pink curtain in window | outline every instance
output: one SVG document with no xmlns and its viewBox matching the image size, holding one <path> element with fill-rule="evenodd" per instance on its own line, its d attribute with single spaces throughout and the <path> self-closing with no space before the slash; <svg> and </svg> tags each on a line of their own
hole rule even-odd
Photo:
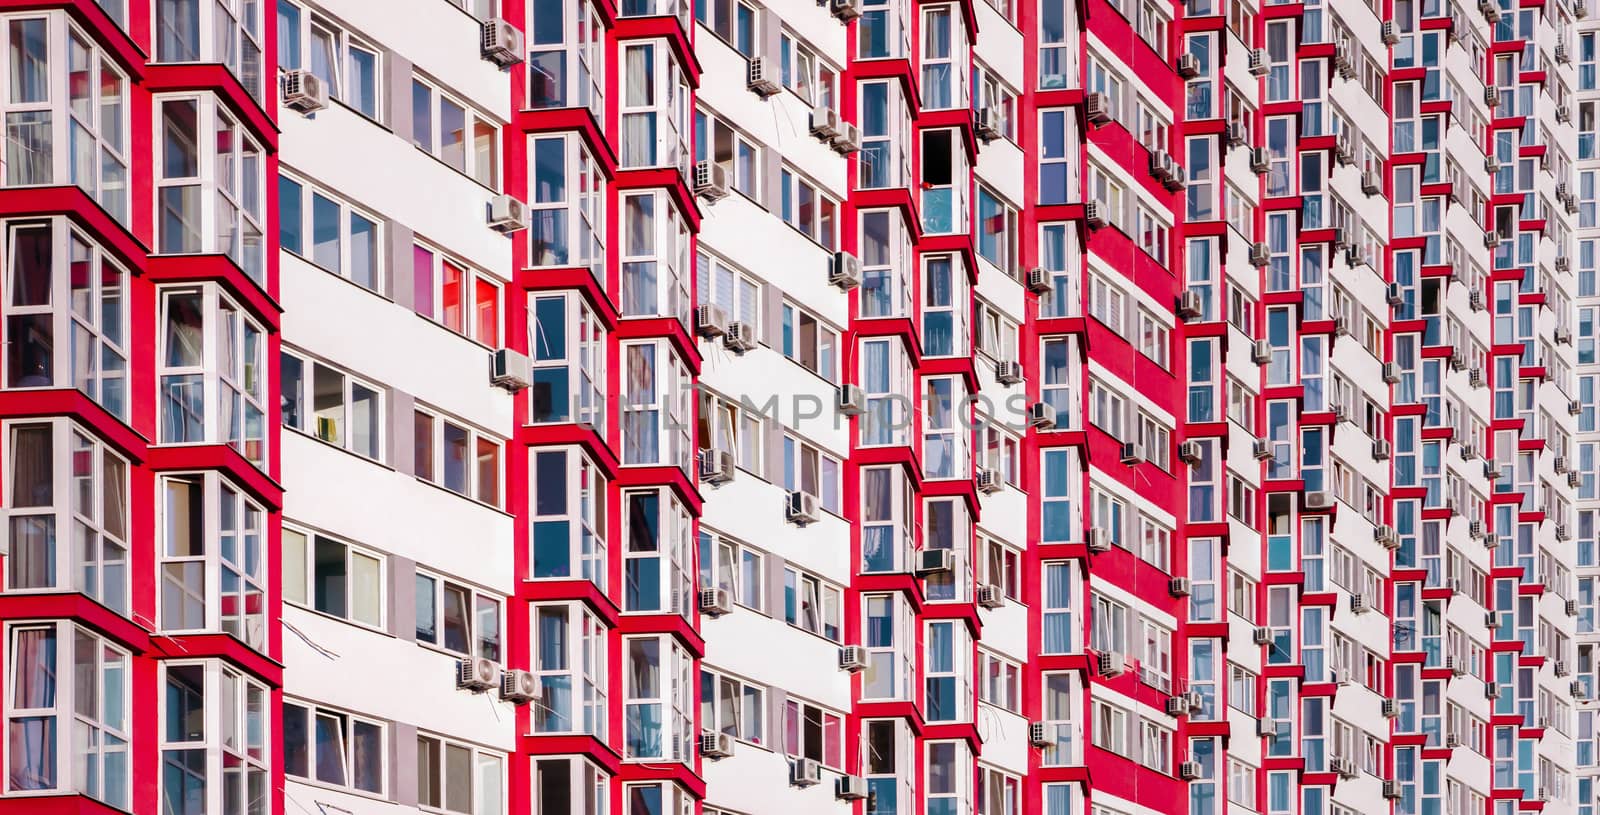
<svg viewBox="0 0 1600 815">
<path fill-rule="evenodd" d="M 15 682 L 12 710 L 48 710 L 51 715 L 13 718 L 8 725 L 7 749 L 10 783 L 13 789 L 46 789 L 55 787 L 57 778 L 56 735 L 56 718 L 52 710 L 56 703 L 56 641 L 54 628 L 29 628 L 15 631 L 11 657 L 15 663 Z"/>
</svg>

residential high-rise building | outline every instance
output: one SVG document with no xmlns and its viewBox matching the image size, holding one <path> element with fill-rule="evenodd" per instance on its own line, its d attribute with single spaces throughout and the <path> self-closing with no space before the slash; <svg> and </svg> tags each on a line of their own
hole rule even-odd
<svg viewBox="0 0 1600 815">
<path fill-rule="evenodd" d="M 0 0 L 0 509 L 1 808 L 147 815 L 515 815 L 1023 815 L 1518 815 L 1526 810 L 1596 815 L 1596 342 L 1596 29 L 1584 0 L 1445 2 L 697 0 Z"/>
</svg>

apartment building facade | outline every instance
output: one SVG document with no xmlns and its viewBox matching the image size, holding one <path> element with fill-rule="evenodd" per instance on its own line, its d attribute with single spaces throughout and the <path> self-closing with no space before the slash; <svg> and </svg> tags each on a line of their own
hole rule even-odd
<svg viewBox="0 0 1600 815">
<path fill-rule="evenodd" d="M 5 111 L 0 478 L 4 806 L 162 813 L 764 813 L 1438 815 L 1594 812 L 1595 329 L 1595 31 L 1582 0 L 1465 3 L 797 0 L 30 0 L 0 5 Z"/>
</svg>

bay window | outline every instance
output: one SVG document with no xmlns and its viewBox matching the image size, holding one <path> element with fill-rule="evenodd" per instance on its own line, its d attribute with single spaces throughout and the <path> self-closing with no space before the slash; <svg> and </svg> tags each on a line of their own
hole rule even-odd
<svg viewBox="0 0 1600 815">
<path fill-rule="evenodd" d="M 625 586 L 624 611 L 671 614 L 675 613 L 689 619 L 693 606 L 694 546 L 691 516 L 671 488 L 627 491 L 623 494 L 625 547 L 623 570 Z"/>
<path fill-rule="evenodd" d="M 1057 429 L 1076 428 L 1079 423 L 1082 371 L 1076 349 L 1076 340 L 1071 337 L 1053 337 L 1042 340 L 1041 363 L 1041 400 L 1055 409 Z"/>
<path fill-rule="evenodd" d="M 898 813 L 914 811 L 912 802 L 918 763 L 915 748 L 915 739 L 906 719 L 864 720 L 861 725 L 863 748 L 861 772 L 866 778 L 870 799 L 875 803 L 875 812 Z"/>
<path fill-rule="evenodd" d="M 606 533 L 607 525 L 606 480 L 597 465 L 578 447 L 538 448 L 530 450 L 531 552 L 531 579 L 581 579 L 590 581 L 603 592 L 606 587 Z"/>
<path fill-rule="evenodd" d="M 0 17 L 0 41 L 4 41 L 11 79 L 10 92 L 2 107 L 7 131 L 4 180 L 5 186 L 76 185 L 101 204 L 116 221 L 128 224 L 128 113 L 126 76 L 107 54 L 64 13 L 38 13 Z"/>
<path fill-rule="evenodd" d="M 411 140 L 414 145 L 458 172 L 493 190 L 498 189 L 499 161 L 499 125 L 485 114 L 424 81 L 413 78 L 411 92 L 412 126 Z"/>
<path fill-rule="evenodd" d="M 203 473 L 164 476 L 159 479 L 160 503 L 157 508 L 161 538 L 159 553 L 159 629 L 164 632 L 221 632 L 232 635 L 254 649 L 264 652 L 267 641 L 267 512 L 216 471 Z M 286 574 L 286 583 L 294 577 Z"/>
<path fill-rule="evenodd" d="M 575 422 L 593 429 L 602 440 L 607 437 L 607 423 L 604 416 L 606 379 L 605 329 L 586 298 L 578 292 L 560 293 L 529 293 L 528 326 L 532 366 L 532 382 L 529 401 L 530 419 L 535 424 Z"/>
<path fill-rule="evenodd" d="M 923 472 L 926 479 L 970 478 L 972 467 L 971 401 L 964 382 L 957 377 L 931 377 L 924 380 L 922 413 L 923 417 Z"/>
<path fill-rule="evenodd" d="M 219 63 L 225 66 L 257 102 L 262 102 L 262 20 L 258 0 L 164 0 L 154 4 L 155 63 Z"/>
<path fill-rule="evenodd" d="M 863 608 L 861 641 L 868 653 L 867 667 L 863 674 L 861 698 L 871 700 L 911 700 L 913 691 L 911 683 L 915 674 L 916 649 L 914 616 L 903 594 L 867 594 L 862 597 Z"/>
<path fill-rule="evenodd" d="M 227 256 L 257 284 L 265 286 L 265 159 L 263 149 L 214 94 L 160 96 L 155 100 L 159 130 L 157 186 L 157 251 L 163 254 L 219 254 Z"/>
<path fill-rule="evenodd" d="M 624 811 L 641 815 L 694 815 L 696 798 L 681 785 L 669 782 L 652 782 L 648 783 L 628 783 L 623 785 Z M 625 0 L 629 3 L 662 2 L 665 0 Z"/>
<path fill-rule="evenodd" d="M 324 362 L 304 359 L 294 353 L 283 351 L 280 362 L 284 426 L 313 436 L 321 441 L 376 461 L 381 460 L 384 447 L 382 390 Z"/>
<path fill-rule="evenodd" d="M 929 815 L 956 815 L 970 812 L 972 807 L 974 774 L 970 749 L 964 741 L 931 741 L 926 743 L 926 761 L 925 765 L 926 793 L 925 812 Z"/>
<path fill-rule="evenodd" d="M 588 733 L 605 741 L 609 719 L 607 702 L 608 682 L 607 628 L 582 602 L 536 605 L 532 607 L 532 653 L 530 669 L 536 676 L 541 689 L 541 701 L 532 709 L 534 731 L 540 733 Z"/>
<path fill-rule="evenodd" d="M 529 265 L 536 267 L 586 267 L 601 288 L 605 289 L 606 183 L 604 174 L 582 138 L 575 134 L 563 135 L 542 134 L 529 136 L 528 153 L 530 188 L 527 198 L 531 212 Z"/>
<path fill-rule="evenodd" d="M 575 815 L 610 815 L 609 803 L 610 777 L 602 768 L 588 759 L 575 757 L 538 758 L 533 759 L 533 779 L 532 798 L 534 811 L 568 813 Z"/>
<path fill-rule="evenodd" d="M 156 718 L 160 729 L 159 745 L 161 765 L 158 782 L 161 812 L 179 815 L 260 813 L 270 808 L 273 792 L 270 777 L 271 730 L 273 718 L 268 687 L 219 660 L 162 661 L 159 670 L 162 689 Z"/>
<path fill-rule="evenodd" d="M 418 733 L 416 746 L 417 764 L 416 771 L 418 804 L 423 808 L 467 815 L 504 815 L 506 793 L 504 755 L 468 744 L 424 733 Z"/>
<path fill-rule="evenodd" d="M 620 63 L 624 72 L 622 79 L 623 98 L 620 110 L 621 136 L 620 166 L 624 168 L 655 167 L 680 167 L 688 158 L 689 90 L 676 57 L 665 40 L 627 42 L 621 48 Z"/>
<path fill-rule="evenodd" d="M 414 446 L 414 472 L 417 477 L 494 507 L 499 507 L 501 487 L 501 441 L 473 428 L 420 407 L 413 412 Z"/>
<path fill-rule="evenodd" d="M 945 722 L 966 721 L 971 718 L 971 642 L 964 622 L 949 620 L 937 620 L 926 623 L 924 676 L 924 714 L 928 722 Z"/>
<path fill-rule="evenodd" d="M 313 534 L 286 526 L 282 530 L 283 601 L 370 628 L 383 630 L 386 618 L 386 564 L 383 555 L 321 534 Z"/>
<path fill-rule="evenodd" d="M 266 334 L 260 325 L 250 317 L 215 283 L 162 288 L 159 293 L 160 333 L 158 340 L 160 444 L 227 444 L 257 466 L 264 466 L 266 459 Z"/>
<path fill-rule="evenodd" d="M 598 122 L 603 118 L 605 109 L 605 25 L 603 16 L 592 0 L 533 0 L 527 4 L 526 32 L 529 106 L 535 109 L 569 108 L 587 108 Z"/>
<path fill-rule="evenodd" d="M 278 61 L 280 70 L 307 70 L 322 80 L 331 100 L 337 100 L 369 119 L 380 120 L 379 96 L 384 74 L 380 64 L 379 48 L 365 42 L 326 19 L 285 0 L 277 3 Z"/>
<path fill-rule="evenodd" d="M 286 699 L 283 704 L 284 775 L 361 792 L 382 795 L 385 791 L 386 725 L 382 722 L 336 709 Z"/>
<path fill-rule="evenodd" d="M 1077 84 L 1079 73 L 1078 61 L 1080 50 L 1077 7 L 1064 0 L 1042 0 L 1039 6 L 1039 50 L 1037 87 L 1044 90 L 1069 88 Z"/>
<path fill-rule="evenodd" d="M 861 213 L 859 234 L 862 266 L 862 282 L 858 296 L 859 313 L 862 318 L 901 317 L 911 315 L 911 265 L 914 261 L 909 229 L 899 210 L 872 210 Z"/>
<path fill-rule="evenodd" d="M 911 56 L 910 37 L 911 28 L 909 8 L 910 4 L 907 0 L 866 0 L 861 10 L 862 14 L 857 27 L 857 59 L 905 58 Z"/>
<path fill-rule="evenodd" d="M 619 314 L 624 317 L 676 317 L 687 331 L 691 327 L 689 283 L 690 260 L 690 238 L 688 226 L 671 197 L 663 191 L 649 192 L 630 192 L 621 196 L 622 222 L 621 272 L 622 294 Z"/>
<path fill-rule="evenodd" d="M 952 553 L 954 568 L 947 572 L 929 575 L 924 580 L 925 597 L 931 602 L 965 601 L 972 591 L 972 521 L 967 506 L 959 499 L 947 497 L 927 499 L 924 508 L 925 550 L 946 550 Z"/>
<path fill-rule="evenodd" d="M 901 339 L 892 336 L 862 340 L 860 345 L 861 359 L 861 387 L 866 396 L 866 409 L 860 420 L 860 444 L 864 446 L 907 444 L 911 412 L 912 372 L 908 355 Z"/>
<path fill-rule="evenodd" d="M 963 233 L 969 230 L 968 195 L 970 176 L 965 153 L 961 146 L 962 140 L 957 129 L 942 128 L 922 130 L 921 138 L 920 168 L 922 220 L 924 232 L 930 234 L 946 234 Z"/>
<path fill-rule="evenodd" d="M 280 247 L 325 270 L 345 278 L 363 288 L 380 293 L 384 292 L 384 241 L 378 216 L 361 211 L 332 193 L 282 173 L 279 177 L 280 229 Z"/>
<path fill-rule="evenodd" d="M 921 6 L 921 107 L 925 110 L 959 108 L 967 106 L 967 83 L 970 73 L 961 67 L 966 63 L 967 44 L 965 23 L 953 5 Z"/>
<path fill-rule="evenodd" d="M 623 465 L 677 466 L 685 472 L 690 472 L 694 451 L 690 435 L 693 392 L 688 386 L 689 374 L 669 343 L 660 340 L 625 344 L 622 348 L 624 363 L 622 406 Z"/>
<path fill-rule="evenodd" d="M 1082 763 L 1082 690 L 1076 673 L 1056 672 L 1043 675 L 1041 719 L 1044 723 L 1048 742 L 1041 757 L 1041 766 L 1064 766 Z M 1098 718 L 1094 724 L 1098 735 L 1101 729 L 1101 722 Z M 1053 809 L 1050 815 L 1057 815 Z"/>
<path fill-rule="evenodd" d="M 462 656 L 483 658 L 499 662 L 502 657 L 502 600 L 497 596 L 420 569 L 416 572 L 414 601 L 416 640 Z"/>
<path fill-rule="evenodd" d="M 910 161 L 912 132 L 910 116 L 902 85 L 895 80 L 875 80 L 859 83 L 861 144 L 857 189 L 906 187 L 912 178 Z"/>
<path fill-rule="evenodd" d="M 7 671 L 5 722 L 7 735 L 5 792 L 12 795 L 64 794 L 79 793 L 118 809 L 130 810 L 130 656 L 125 650 L 92 632 L 66 621 L 42 621 L 11 625 L 6 631 Z"/>
<path fill-rule="evenodd" d="M 62 217 L 41 221 L 4 223 L 5 257 L 10 267 L 4 278 L 9 292 L 3 300 L 5 341 L 5 386 L 10 389 L 76 387 L 119 419 L 127 419 L 128 275 L 106 252 Z M 59 337 L 64 353 L 55 352 Z"/>
<path fill-rule="evenodd" d="M 491 348 L 500 348 L 501 285 L 491 276 L 478 271 L 432 247 L 418 243 L 412 247 L 413 311 L 442 325 L 447 329 Z"/>
<path fill-rule="evenodd" d="M 1051 289 L 1039 298 L 1040 318 L 1074 317 L 1082 315 L 1080 287 L 1082 246 L 1076 229 L 1064 223 L 1046 223 L 1039 226 L 1039 252 L 1037 260 L 1041 267 L 1049 276 Z"/>
<path fill-rule="evenodd" d="M 862 503 L 860 521 L 862 555 L 861 572 L 894 572 L 907 570 L 910 565 L 915 525 L 913 515 L 916 510 L 912 484 L 899 465 L 864 467 L 860 470 Z"/>
<path fill-rule="evenodd" d="M 968 332 L 966 323 L 970 310 L 967 306 L 970 302 L 964 265 L 959 256 L 940 255 L 923 258 L 923 296 L 920 304 L 922 312 L 922 336 L 924 356 L 949 356 L 966 354 Z"/>
<path fill-rule="evenodd" d="M 128 614 L 129 485 L 127 460 L 65 418 L 48 421 L 13 422 L 5 425 L 5 491 L 7 555 L 4 561 L 7 591 L 73 590 L 84 594 L 119 614 Z"/>
<path fill-rule="evenodd" d="M 1080 522 L 1078 499 L 1082 491 L 1081 475 L 1076 457 L 1064 448 L 1041 450 L 1041 537 L 1043 542 L 1062 543 L 1080 539 Z"/>
<path fill-rule="evenodd" d="M 672 635 L 627 636 L 622 643 L 625 665 L 623 712 L 625 759 L 692 763 L 695 755 L 693 747 L 698 735 L 693 726 L 695 685 L 693 678 L 693 658 Z"/>
<path fill-rule="evenodd" d="M 1079 135 L 1076 116 L 1066 109 L 1051 109 L 1040 111 L 1039 203 L 1043 205 L 1067 204 L 1077 200 L 1081 194 L 1078 180 L 1079 166 Z"/>
</svg>

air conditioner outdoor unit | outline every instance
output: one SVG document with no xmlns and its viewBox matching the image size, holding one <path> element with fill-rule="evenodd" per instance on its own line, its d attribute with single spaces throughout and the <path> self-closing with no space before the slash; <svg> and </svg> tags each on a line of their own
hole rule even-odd
<svg viewBox="0 0 1600 815">
<path fill-rule="evenodd" d="M 985 468 L 979 470 L 976 479 L 976 485 L 979 492 L 985 494 L 994 494 L 1003 489 L 1003 479 L 999 471 Z"/>
<path fill-rule="evenodd" d="M 500 683 L 500 668 L 495 661 L 482 657 L 467 657 L 456 660 L 456 678 L 457 688 L 480 692 L 488 691 L 497 688 Z"/>
<path fill-rule="evenodd" d="M 792 786 L 803 788 L 814 786 L 821 782 L 821 766 L 816 760 L 805 758 L 791 759 L 791 766 L 790 782 Z"/>
<path fill-rule="evenodd" d="M 700 480 L 705 484 L 716 486 L 731 482 L 734 478 L 736 473 L 736 464 L 733 454 L 727 450 L 709 449 L 702 451 L 700 458 Z"/>
<path fill-rule="evenodd" d="M 747 88 L 765 100 L 781 91 L 781 87 L 772 73 L 772 68 L 767 57 L 763 56 L 758 56 L 749 59 L 747 65 Z"/>
<path fill-rule="evenodd" d="M 492 385 L 513 393 L 528 387 L 531 383 L 531 363 L 526 355 L 511 349 L 502 348 L 495 351 L 491 356 L 490 381 Z"/>
<path fill-rule="evenodd" d="M 1030 407 L 1028 413 L 1028 421 L 1030 426 L 1039 430 L 1047 430 L 1052 429 L 1056 426 L 1057 418 L 1054 406 L 1043 402 L 1037 402 Z"/>
<path fill-rule="evenodd" d="M 709 339 L 721 337 L 726 331 L 729 322 L 727 312 L 721 306 L 707 303 L 697 306 L 695 312 L 695 322 L 696 332 L 698 336 Z"/>
<path fill-rule="evenodd" d="M 954 551 L 949 549 L 921 549 L 914 552 L 913 574 L 920 578 L 949 573 L 954 569 Z"/>
<path fill-rule="evenodd" d="M 861 271 L 859 258 L 848 252 L 840 251 L 834 253 L 829 263 L 828 282 L 840 290 L 847 291 L 861 285 Z"/>
<path fill-rule="evenodd" d="M 1108 97 L 1103 93 L 1099 92 L 1090 92 L 1085 99 L 1085 114 L 1088 121 L 1092 124 L 1100 125 L 1111 121 L 1111 116 Z"/>
<path fill-rule="evenodd" d="M 1027 272 L 1026 287 L 1035 294 L 1048 294 L 1054 289 L 1051 273 L 1041 267 L 1034 267 Z"/>
<path fill-rule="evenodd" d="M 729 193 L 729 181 L 727 169 L 721 165 L 711 160 L 704 160 L 694 164 L 693 181 L 692 186 L 694 194 L 714 203 L 726 197 Z"/>
<path fill-rule="evenodd" d="M 700 612 L 704 615 L 715 618 L 730 614 L 733 606 L 730 592 L 726 589 L 712 587 L 699 590 L 698 595 L 698 605 Z"/>
<path fill-rule="evenodd" d="M 482 57 L 502 68 L 510 67 L 522 61 L 523 47 L 523 38 L 521 33 L 513 24 L 500 20 L 487 20 L 481 23 L 480 36 L 480 52 Z"/>
<path fill-rule="evenodd" d="M 301 114 L 310 114 L 326 109 L 329 104 L 327 89 L 321 78 L 307 70 L 291 70 L 284 74 L 282 96 L 284 106 Z"/>
<path fill-rule="evenodd" d="M 838 648 L 838 669 L 850 673 L 858 672 L 867 668 L 868 654 L 864 647 L 857 645 L 849 645 Z"/>
<path fill-rule="evenodd" d="M 533 674 L 525 670 L 507 670 L 502 674 L 499 689 L 499 696 L 501 700 L 511 702 L 515 704 L 523 704 L 535 701 L 541 697 L 539 681 Z"/>
<path fill-rule="evenodd" d="M 851 775 L 837 777 L 836 782 L 835 796 L 837 800 L 850 801 L 863 800 L 869 798 L 869 789 L 866 779 L 860 776 Z"/>
<path fill-rule="evenodd" d="M 1175 597 L 1182 597 L 1189 596 L 1192 591 L 1192 578 L 1180 576 L 1169 579 L 1169 593 Z"/>
<path fill-rule="evenodd" d="M 729 757 L 733 754 L 734 746 L 734 739 L 730 734 L 712 730 L 702 730 L 700 738 L 700 751 L 703 756 L 714 760 Z"/>
<path fill-rule="evenodd" d="M 1055 742 L 1050 738 L 1048 726 L 1043 722 L 1031 722 L 1028 731 L 1029 744 L 1037 748 L 1042 748 L 1054 746 Z"/>
<path fill-rule="evenodd" d="M 1003 385 L 1008 386 L 1019 384 L 1023 381 L 1023 371 L 1021 363 L 1013 360 L 1000 360 L 995 363 L 996 381 Z"/>
<path fill-rule="evenodd" d="M 865 393 L 860 386 L 846 383 L 839 386 L 836 391 L 836 408 L 838 412 L 846 416 L 858 416 L 865 412 L 866 398 Z"/>
<path fill-rule="evenodd" d="M 825 141 L 829 141 L 837 135 L 840 122 L 840 117 L 837 111 L 825 105 L 818 105 L 811 111 L 809 129 L 811 135 Z"/>
<path fill-rule="evenodd" d="M 507 234 L 525 229 L 528 223 L 526 205 L 515 197 L 505 194 L 498 194 L 491 199 L 488 206 L 487 223 L 490 228 L 503 234 Z"/>
<path fill-rule="evenodd" d="M 735 321 L 728 324 L 727 329 L 723 336 L 723 343 L 725 347 L 734 352 L 741 355 L 755 349 L 758 345 L 755 329 L 750 323 Z"/>
<path fill-rule="evenodd" d="M 1089 529 L 1086 539 L 1086 545 L 1091 552 L 1108 552 L 1112 545 L 1109 533 L 1106 529 L 1097 527 Z"/>
<path fill-rule="evenodd" d="M 1003 607 L 1005 600 L 1003 590 L 997 585 L 982 585 L 977 588 L 976 595 L 976 603 L 981 607 L 989 609 L 995 609 Z"/>
<path fill-rule="evenodd" d="M 1143 445 L 1137 442 L 1124 442 L 1121 446 L 1120 461 L 1123 465 L 1132 466 L 1145 462 L 1145 453 Z"/>
<path fill-rule="evenodd" d="M 818 496 L 799 490 L 789 492 L 786 502 L 786 520 L 799 526 L 804 527 L 818 520 L 819 516 Z"/>
</svg>

